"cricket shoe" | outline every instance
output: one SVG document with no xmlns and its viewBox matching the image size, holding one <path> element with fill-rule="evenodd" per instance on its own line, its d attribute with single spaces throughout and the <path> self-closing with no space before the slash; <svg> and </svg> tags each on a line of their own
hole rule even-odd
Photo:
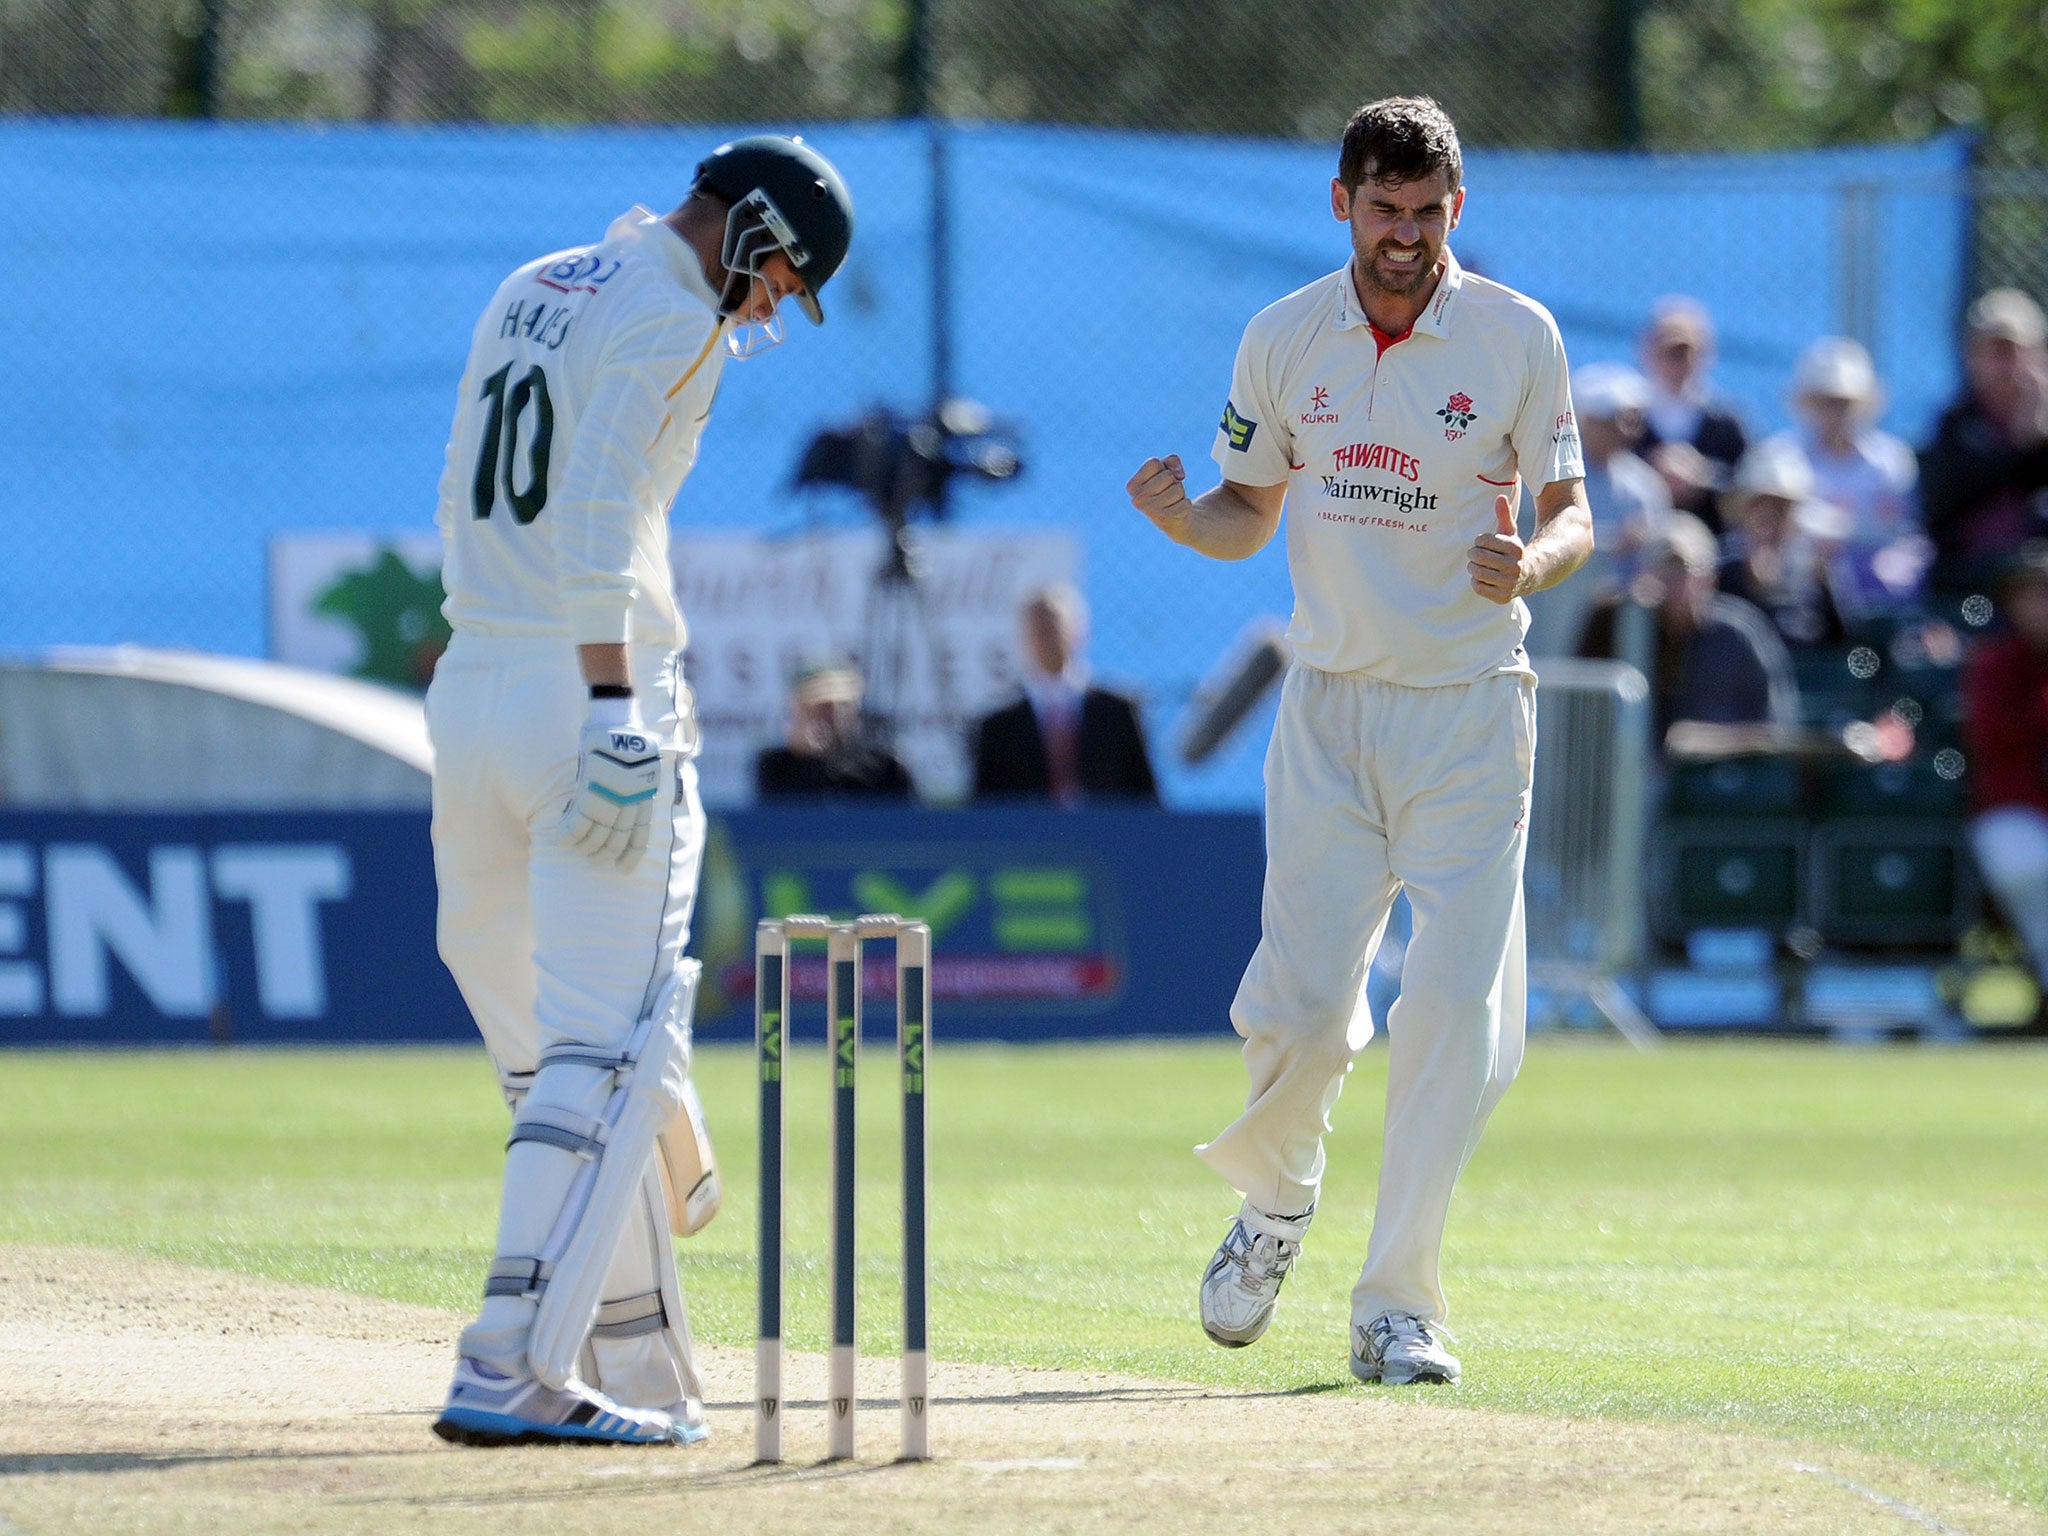
<svg viewBox="0 0 2048 1536">
<path fill-rule="evenodd" d="M 1396 1386 L 1422 1382 L 1443 1384 L 1458 1382 L 1461 1364 L 1443 1345 L 1448 1334 L 1438 1325 L 1408 1313 L 1384 1313 L 1368 1324 L 1354 1324 L 1354 1344 L 1350 1361 L 1351 1372 L 1358 1380 Z"/>
<path fill-rule="evenodd" d="M 454 1443 L 483 1446 L 565 1442 L 646 1445 L 692 1444 L 708 1436 L 699 1407 L 694 1425 L 661 1411 L 627 1408 L 574 1379 L 563 1389 L 553 1389 L 531 1377 L 508 1375 L 468 1356 L 458 1363 L 445 1408 L 432 1428 L 439 1437 Z"/>
<path fill-rule="evenodd" d="M 1206 1269 L 1200 1286 L 1200 1315 L 1204 1331 L 1213 1342 L 1228 1348 L 1245 1347 L 1261 1337 L 1271 1322 L 1280 1289 L 1302 1247 L 1299 1236 L 1288 1238 L 1252 1229 L 1241 1211 Z M 1304 1230 L 1311 1212 L 1288 1220 L 1298 1233 Z"/>
<path fill-rule="evenodd" d="M 674 1426 L 676 1442 L 685 1445 L 695 1444 L 708 1438 L 710 1434 L 701 1400 L 694 1397 L 685 1397 L 664 1409 Z"/>
</svg>

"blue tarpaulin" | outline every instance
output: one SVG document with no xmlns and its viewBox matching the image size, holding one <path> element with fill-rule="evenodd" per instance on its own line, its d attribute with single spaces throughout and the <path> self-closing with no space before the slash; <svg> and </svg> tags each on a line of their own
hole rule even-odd
<svg viewBox="0 0 2048 1536">
<path fill-rule="evenodd" d="M 534 254 L 592 240 L 632 202 L 671 207 L 719 129 L 394 129 L 11 122 L 0 128 L 0 259 L 17 277 L 6 340 L 12 400 L 0 417 L 0 648 L 129 641 L 261 654 L 266 541 L 286 529 L 426 527 L 470 327 L 501 275 Z M 1180 452 L 1201 478 L 1239 333 L 1256 309 L 1345 260 L 1344 234 L 1328 214 L 1329 147 L 1045 128 L 950 127 L 955 387 L 1023 426 L 1027 469 L 1019 482 L 960 495 L 962 519 L 1062 524 L 1084 540 L 1098 669 L 1139 686 L 1169 731 L 1192 686 L 1249 618 L 1289 607 L 1280 550 L 1225 566 L 1168 546 L 1125 503 L 1122 483 L 1148 453 Z M 1673 290 L 1703 298 L 1722 326 L 1720 380 L 1760 428 L 1781 424 L 1791 359 L 1814 336 L 1847 330 L 1869 341 L 1890 388 L 1893 428 L 1917 438 L 1956 383 L 1954 324 L 1965 294 L 1968 216 L 1963 140 L 1764 157 L 1633 157 L 1473 152 L 1458 250 L 1467 262 L 1550 305 L 1575 362 L 1629 355 L 1648 305 Z M 795 320 L 789 347 L 728 371 L 703 454 L 676 512 L 695 525 L 792 530 L 810 516 L 861 517 L 854 503 L 797 499 L 788 481 L 811 433 L 881 402 L 920 407 L 931 392 L 930 161 L 924 128 L 904 123 L 806 129 L 843 168 L 859 205 L 859 235 L 821 333 Z M 1255 802 L 1260 743 L 1250 734 L 1208 768 L 1166 773 L 1177 804 Z"/>
</svg>

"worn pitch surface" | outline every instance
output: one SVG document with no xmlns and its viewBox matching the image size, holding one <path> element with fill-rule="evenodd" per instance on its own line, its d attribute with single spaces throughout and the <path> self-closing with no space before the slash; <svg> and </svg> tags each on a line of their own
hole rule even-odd
<svg viewBox="0 0 2048 1536">
<path fill-rule="evenodd" d="M 564 1533 L 629 1529 L 988 1531 L 1395 1529 L 1411 1532 L 1889 1532 L 2046 1533 L 2048 1522 L 1988 1491 L 1900 1461 L 1668 1425 L 1574 1421 L 1459 1409 L 1455 1389 L 1364 1390 L 1335 1380 L 1276 1394 L 1099 1375 L 936 1363 L 933 1464 L 896 1467 L 893 1360 L 863 1361 L 860 1462 L 823 1466 L 822 1362 L 814 1356 L 791 1361 L 790 1465 L 751 1468 L 751 1356 L 732 1348 L 705 1351 L 714 1438 L 695 1449 L 550 1448 L 480 1451 L 445 1446 L 429 1433 L 459 1319 L 441 1311 L 86 1248 L 0 1248 L 0 1535 L 305 1532 Z"/>
</svg>

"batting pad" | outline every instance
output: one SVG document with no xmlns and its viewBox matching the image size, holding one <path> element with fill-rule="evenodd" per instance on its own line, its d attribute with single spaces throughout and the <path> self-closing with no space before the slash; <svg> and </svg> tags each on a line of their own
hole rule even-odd
<svg viewBox="0 0 2048 1536">
<path fill-rule="evenodd" d="M 670 1236 L 666 1197 L 657 1170 L 650 1165 L 642 1182 L 641 1198 L 625 1223 L 579 1368 L 584 1381 L 620 1403 L 669 1408 L 685 1399 L 702 1399 L 705 1393 L 694 1362 L 692 1343 Z"/>
<path fill-rule="evenodd" d="M 551 1074 L 610 1075 L 614 1085 L 595 1126 L 574 1151 L 586 1161 L 574 1179 L 540 1258 L 548 1279 L 540 1295 L 527 1349 L 529 1367 L 538 1379 L 559 1390 L 572 1378 L 596 1316 L 605 1279 L 624 1225 L 642 1199 L 657 1138 L 675 1116 L 683 1101 L 690 1054 L 688 1013 L 673 1004 L 694 994 L 699 965 L 686 959 L 650 1015 L 636 1029 L 623 1053 L 576 1046 L 558 1047 L 543 1053 L 526 1110 L 514 1137 L 551 1140 L 551 1127 L 534 1114 L 534 1100 L 558 1097 L 542 1090 Z"/>
</svg>

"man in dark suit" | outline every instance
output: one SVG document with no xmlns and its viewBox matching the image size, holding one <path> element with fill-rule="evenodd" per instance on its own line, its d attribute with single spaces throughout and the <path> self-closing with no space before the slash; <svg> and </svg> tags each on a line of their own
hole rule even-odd
<svg viewBox="0 0 2048 1536">
<path fill-rule="evenodd" d="M 1718 536 L 1723 530 L 1721 503 L 1748 445 L 1746 432 L 1732 404 L 1712 389 L 1709 378 L 1715 345 L 1715 331 L 1707 310 L 1695 299 L 1674 295 L 1658 301 L 1641 341 L 1644 369 L 1651 386 L 1644 440 L 1638 451 L 1665 478 L 1675 508 L 1699 515 Z"/>
<path fill-rule="evenodd" d="M 973 729 L 974 798 L 1049 798 L 1070 809 L 1087 801 L 1121 799 L 1157 803 L 1158 792 L 1137 707 L 1131 698 L 1090 684 L 1084 658 L 1086 609 L 1079 592 L 1069 583 L 1058 583 L 1034 593 L 1024 604 L 1019 619 L 1025 664 L 1024 697 L 982 718 Z"/>
</svg>

